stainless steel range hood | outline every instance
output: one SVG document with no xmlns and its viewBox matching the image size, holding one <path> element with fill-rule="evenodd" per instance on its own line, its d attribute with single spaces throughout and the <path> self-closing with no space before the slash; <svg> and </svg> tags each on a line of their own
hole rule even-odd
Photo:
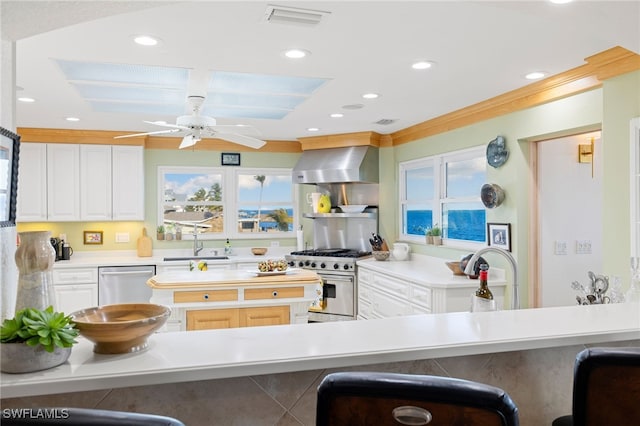
<svg viewBox="0 0 640 426">
<path fill-rule="evenodd" d="M 378 148 L 367 146 L 355 146 L 355 147 L 321 149 L 303 151 L 302 155 L 293 170 L 293 182 L 304 184 L 331 183 L 379 183 Z"/>
</svg>

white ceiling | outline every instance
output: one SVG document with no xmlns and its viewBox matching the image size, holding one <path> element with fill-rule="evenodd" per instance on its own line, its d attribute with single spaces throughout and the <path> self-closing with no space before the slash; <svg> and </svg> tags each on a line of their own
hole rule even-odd
<svg viewBox="0 0 640 426">
<path fill-rule="evenodd" d="M 65 76 L 57 61 L 187 68 L 190 77 L 184 91 L 187 95 L 204 94 L 209 74 L 218 71 L 328 79 L 323 85 L 281 119 L 241 119 L 219 118 L 218 124 L 249 124 L 255 126 L 265 140 L 293 140 L 299 137 L 373 130 L 385 135 L 528 84 L 523 75 L 541 69 L 553 75 L 584 64 L 584 58 L 617 45 L 640 53 L 640 1 L 578 1 L 560 6 L 541 1 L 490 2 L 486 1 L 275 1 L 269 2 L 245 1 L 133 1 L 125 2 L 83 1 L 1 1 L 2 39 L 16 40 L 18 96 L 35 97 L 37 103 L 17 103 L 16 124 L 21 127 L 118 130 L 136 132 L 156 131 L 158 127 L 142 122 L 161 120 L 175 123 L 175 116 L 156 113 L 138 113 L 97 112 Z M 326 19 L 315 27 L 266 23 L 263 16 L 269 3 L 331 12 Z M 163 42 L 156 48 L 134 46 L 130 36 L 143 33 L 158 36 Z M 292 46 L 312 52 L 308 58 L 294 62 L 280 54 Z M 409 65 L 420 58 L 436 62 L 434 69 L 415 71 Z M 367 100 L 360 96 L 368 91 L 381 94 L 379 99 Z M 364 104 L 362 110 L 343 109 L 343 105 Z M 389 125 L 374 124 L 381 119 L 398 120 Z M 343 112 L 344 118 L 329 118 L 330 113 Z M 80 122 L 66 122 L 67 115 L 80 118 Z M 309 127 L 321 128 L 317 133 L 306 132 Z"/>
</svg>

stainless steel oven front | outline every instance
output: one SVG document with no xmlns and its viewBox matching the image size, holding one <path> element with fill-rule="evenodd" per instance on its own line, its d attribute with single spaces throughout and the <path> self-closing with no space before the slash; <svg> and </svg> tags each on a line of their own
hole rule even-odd
<svg viewBox="0 0 640 426">
<path fill-rule="evenodd" d="M 320 311 L 309 311 L 309 322 L 323 322 L 352 320 L 356 320 L 356 287 L 355 274 L 343 274 L 317 273 L 322 280 L 323 298 Z"/>
</svg>

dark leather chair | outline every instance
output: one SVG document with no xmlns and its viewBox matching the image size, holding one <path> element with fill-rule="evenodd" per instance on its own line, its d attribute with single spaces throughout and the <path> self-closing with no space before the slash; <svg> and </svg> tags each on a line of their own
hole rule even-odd
<svg viewBox="0 0 640 426">
<path fill-rule="evenodd" d="M 640 348 L 590 348 L 582 351 L 577 355 L 574 366 L 574 373 L 572 414 L 555 419 L 551 425 L 555 426 L 640 425 Z"/>
<path fill-rule="evenodd" d="M 94 426 L 186 426 L 180 421 L 171 417 L 149 414 L 95 409 L 77 408 L 56 407 L 51 408 L 11 409 L 2 410 L 1 426 L 20 426 L 25 425 L 48 426 L 67 426 L 71 425 Z"/>
<path fill-rule="evenodd" d="M 395 426 L 399 425 L 460 426 L 519 426 L 518 409 L 507 393 L 499 388 L 466 380 L 435 376 L 388 373 L 358 372 L 330 373 L 322 381 L 318 388 L 316 419 L 316 426 Z"/>
</svg>

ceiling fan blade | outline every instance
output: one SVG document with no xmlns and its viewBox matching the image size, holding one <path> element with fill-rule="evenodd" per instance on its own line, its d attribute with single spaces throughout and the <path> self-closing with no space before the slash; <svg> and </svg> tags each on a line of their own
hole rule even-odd
<svg viewBox="0 0 640 426">
<path fill-rule="evenodd" d="M 143 121 L 146 123 L 155 125 L 163 127 L 168 127 L 173 129 L 184 130 L 190 130 L 190 128 L 189 127 L 173 124 L 166 123 L 161 121 Z"/>
<path fill-rule="evenodd" d="M 190 147 L 196 144 L 200 139 L 192 134 L 188 134 L 190 135 L 185 136 L 182 141 L 179 147 L 179 149 Z"/>
<path fill-rule="evenodd" d="M 266 143 L 265 141 L 248 136 L 238 134 L 234 133 L 225 133 L 219 132 L 214 135 L 214 137 L 220 139 L 235 143 L 253 148 L 258 149 L 265 145 Z"/>
<path fill-rule="evenodd" d="M 207 130 L 214 132 L 230 133 L 259 136 L 260 132 L 252 125 L 217 125 L 213 126 L 207 126 Z"/>
<path fill-rule="evenodd" d="M 125 138 L 140 136 L 161 134 L 174 133 L 180 131 L 180 129 L 171 129 L 167 130 L 164 130 L 151 132 L 141 133 L 132 134 L 117 136 L 114 137 L 114 139 Z"/>
</svg>

